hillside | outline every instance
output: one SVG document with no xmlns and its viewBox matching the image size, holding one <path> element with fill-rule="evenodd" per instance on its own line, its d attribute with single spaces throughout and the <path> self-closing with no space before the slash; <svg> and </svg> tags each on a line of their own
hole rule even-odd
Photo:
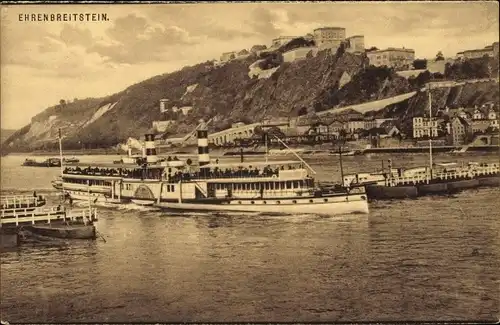
<svg viewBox="0 0 500 325">
<path fill-rule="evenodd" d="M 33 118 L 30 124 L 15 132 L 6 142 L 9 151 L 26 151 L 57 148 L 57 129 L 62 128 L 64 136 L 64 147 L 68 149 L 93 148 L 105 148 L 122 143 L 130 137 L 140 137 L 152 128 L 152 122 L 156 120 L 174 120 L 172 127 L 168 130 L 168 134 L 185 134 L 191 131 L 201 118 L 213 117 L 212 131 L 221 130 L 238 121 L 252 122 L 271 117 L 292 117 L 402 94 L 420 88 L 424 79 L 408 80 L 399 76 L 391 69 L 368 66 L 367 56 L 344 53 L 342 48 L 335 53 L 325 50 L 298 61 L 284 63 L 282 49 L 257 55 L 253 54 L 219 65 L 207 62 L 184 68 L 172 73 L 160 75 L 131 86 L 121 92 L 102 98 L 89 98 L 56 105 L 47 109 Z M 443 94 L 436 94 L 437 102 L 458 105 L 469 103 L 480 103 L 487 100 L 498 98 L 498 88 L 473 85 L 458 89 L 441 90 Z M 423 97 L 419 95 L 395 107 L 390 107 L 379 113 L 407 119 L 423 107 Z M 187 115 L 170 110 L 161 114 L 159 107 L 159 99 L 167 99 L 167 109 L 174 107 L 190 109 Z M 256 64 L 270 72 L 264 77 L 249 77 L 249 67 Z M 293 46 L 308 46 L 299 41 Z"/>
<path fill-rule="evenodd" d="M 16 130 L 5 129 L 1 129 L 0 132 L 0 144 L 3 144 L 5 140 L 9 138 L 15 131 Z"/>
<path fill-rule="evenodd" d="M 494 102 L 498 103 L 500 99 L 500 93 L 498 83 L 494 81 L 470 83 L 453 87 L 448 87 L 433 89 L 431 90 L 432 106 L 432 113 L 435 117 L 439 109 L 442 110 L 446 107 L 453 108 L 479 106 L 487 102 Z M 429 103 L 427 92 L 420 92 L 415 96 L 397 104 L 386 108 L 377 114 L 381 117 L 390 117 L 397 118 L 401 123 L 402 127 L 407 133 L 412 131 L 412 120 L 414 116 L 421 116 L 425 113 L 428 113 Z"/>
</svg>

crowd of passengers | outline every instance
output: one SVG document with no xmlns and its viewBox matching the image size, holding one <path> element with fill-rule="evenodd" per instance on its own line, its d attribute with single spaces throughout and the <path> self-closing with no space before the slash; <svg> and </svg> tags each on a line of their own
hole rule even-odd
<svg viewBox="0 0 500 325">
<path fill-rule="evenodd" d="M 200 171 L 193 173 L 187 173 L 179 171 L 169 176 L 168 180 L 171 182 L 177 182 L 181 180 L 185 180 L 198 179 L 231 178 L 240 178 L 263 177 L 269 177 L 278 176 L 280 170 L 285 170 L 285 166 L 278 167 L 273 169 L 269 166 L 264 167 L 262 170 L 257 168 L 253 168 L 250 165 L 249 168 L 243 168 L 239 170 L 235 170 L 227 169 L 223 170 L 216 167 L 212 170 L 204 171 Z M 296 169 L 292 166 L 288 166 L 288 169 L 291 170 Z"/>
<path fill-rule="evenodd" d="M 168 176 L 168 180 L 172 182 L 177 182 L 182 179 L 183 180 L 206 178 L 233 178 L 256 177 L 269 177 L 278 176 L 280 170 L 285 170 L 284 166 L 278 167 L 273 169 L 271 166 L 267 166 L 262 169 L 255 168 L 250 167 L 237 170 L 227 169 L 223 170 L 217 167 L 212 170 L 202 170 L 195 172 L 184 172 L 180 171 Z M 132 178 L 161 179 L 161 173 L 145 169 L 139 169 L 129 170 L 125 169 L 89 167 L 85 168 L 75 167 L 66 167 L 63 172 L 67 174 L 101 176 L 111 176 Z M 295 169 L 293 166 L 288 166 L 289 171 Z"/>
<path fill-rule="evenodd" d="M 97 167 L 93 168 L 89 167 L 85 168 L 75 167 L 67 167 L 63 170 L 65 174 L 101 176 L 111 176 L 133 178 L 160 178 L 160 173 L 150 173 L 150 171 L 146 171 L 139 169 L 129 170 L 125 169 L 107 168 L 99 168 Z"/>
</svg>

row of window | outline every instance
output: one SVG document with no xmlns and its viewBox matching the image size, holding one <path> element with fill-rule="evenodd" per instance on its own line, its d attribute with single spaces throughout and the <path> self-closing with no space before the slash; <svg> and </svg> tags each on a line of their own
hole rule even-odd
<svg viewBox="0 0 500 325">
<path fill-rule="evenodd" d="M 96 180 L 92 179 L 88 180 L 84 179 L 64 178 L 64 182 L 67 183 L 78 184 L 94 186 L 111 186 L 112 184 L 111 182 L 103 180 Z"/>
<path fill-rule="evenodd" d="M 276 204 L 281 204 L 281 201 L 277 200 L 279 201 L 275 201 Z M 328 202 L 328 199 L 326 198 L 322 200 L 325 202 Z M 311 198 L 309 201 L 309 203 L 313 203 L 314 202 Z M 296 204 L 297 202 L 297 200 L 293 200 L 292 203 Z M 254 204 L 255 204 L 255 201 L 252 201 L 249 203 Z M 238 201 L 238 204 L 242 204 L 242 201 Z M 263 204 L 267 204 L 267 201 L 263 201 Z"/>
<path fill-rule="evenodd" d="M 293 189 L 308 188 L 313 187 L 313 180 L 300 180 L 296 181 L 292 181 L 270 182 L 242 183 L 230 183 L 214 184 L 216 190 L 224 190 L 228 189 L 238 191 L 247 191 L 264 189 L 267 190 L 286 190 Z"/>
</svg>

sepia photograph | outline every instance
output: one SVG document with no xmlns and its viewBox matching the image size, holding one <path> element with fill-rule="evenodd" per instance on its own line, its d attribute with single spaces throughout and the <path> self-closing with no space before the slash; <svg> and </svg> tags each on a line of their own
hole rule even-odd
<svg viewBox="0 0 500 325">
<path fill-rule="evenodd" d="M 220 2 L 24 3 L 2 0 L 0 26 L 1 133 L 0 188 L 0 318 L 3 325 L 19 323 L 384 323 L 498 323 L 500 319 L 500 174 L 499 1 L 356 1 Z"/>
</svg>

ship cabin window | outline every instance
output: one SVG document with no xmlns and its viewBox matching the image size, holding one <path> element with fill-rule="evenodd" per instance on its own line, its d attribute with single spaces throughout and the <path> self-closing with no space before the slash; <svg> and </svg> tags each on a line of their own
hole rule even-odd
<svg viewBox="0 0 500 325">
<path fill-rule="evenodd" d="M 77 184 L 93 186 L 110 186 L 112 185 L 110 181 L 102 180 L 98 180 L 90 179 L 92 180 L 83 179 L 63 178 L 63 181 L 67 183 Z"/>
</svg>

